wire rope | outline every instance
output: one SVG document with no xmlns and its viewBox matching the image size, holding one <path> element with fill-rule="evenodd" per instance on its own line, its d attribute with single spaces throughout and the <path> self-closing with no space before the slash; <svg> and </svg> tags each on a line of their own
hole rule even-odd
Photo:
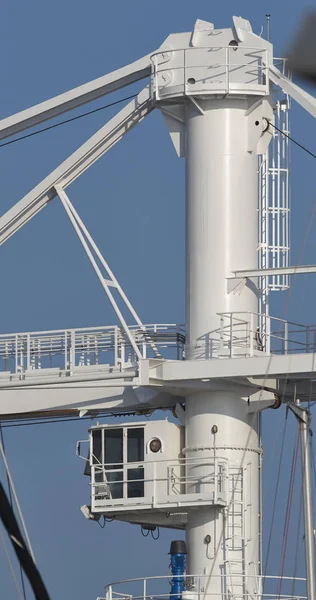
<svg viewBox="0 0 316 600">
<path fill-rule="evenodd" d="M 9 566 L 16 589 L 20 600 L 24 600 L 25 596 L 25 594 L 22 595 L 22 593 L 15 573 L 12 561 L 11 560 L 5 539 L 1 530 L 0 531 L 0 537 Z"/>
<path fill-rule="evenodd" d="M 125 101 L 135 98 L 137 94 L 132 95 L 128 96 L 121 99 L 94 109 L 59 122 L 41 129 L 8 141 L 0 144 L 0 148 L 19 142 L 23 140 L 43 133 L 69 123 L 98 112 L 119 104 Z"/>
<path fill-rule="evenodd" d="M 27 576 L 34 594 L 36 600 L 50 600 L 50 597 L 40 573 L 37 568 L 22 535 L 17 521 L 1 482 L 0 483 L 0 518 L 7 532 L 16 556 L 22 567 L 26 576 Z"/>
<path fill-rule="evenodd" d="M 279 582 L 279 587 L 277 595 L 278 599 L 280 600 L 281 596 L 283 578 L 284 574 L 284 570 L 287 548 L 288 535 L 291 516 L 291 512 L 293 500 L 293 495 L 298 455 L 300 435 L 299 426 L 298 427 L 296 442 L 295 447 L 293 452 L 293 456 L 289 488 L 288 500 L 285 518 L 284 524 L 283 541 L 282 551 L 281 566 Z"/>
<path fill-rule="evenodd" d="M 303 150 L 308 154 L 314 158 L 316 159 L 316 155 L 302 144 L 293 138 L 288 134 L 279 128 L 274 124 L 270 121 L 268 121 L 269 125 L 270 125 L 275 129 L 281 133 L 281 134 Z"/>
<path fill-rule="evenodd" d="M 301 547 L 302 544 L 304 540 L 304 539 L 303 535 L 301 538 L 300 534 L 302 514 L 303 503 L 302 500 L 302 490 L 301 488 L 300 501 L 299 514 L 298 519 L 296 535 L 296 543 L 294 563 L 294 574 L 292 584 L 291 595 L 293 599 L 295 594 L 296 577 L 298 568 L 298 564 Z"/>
<path fill-rule="evenodd" d="M 277 476 L 276 485 L 273 502 L 272 515 L 270 526 L 266 556 L 263 579 L 263 585 L 264 585 L 267 574 L 268 563 L 269 559 L 274 523 L 276 511 L 277 500 L 280 483 L 280 477 L 284 451 L 286 430 L 287 426 L 288 409 L 286 409 L 286 413 L 285 418 L 283 429 L 281 445 L 279 462 Z"/>
<path fill-rule="evenodd" d="M 10 484 L 12 492 L 16 505 L 19 516 L 21 522 L 25 537 L 29 550 L 31 556 L 35 565 L 35 558 L 30 539 L 24 519 L 23 515 L 17 494 L 10 470 L 6 456 L 4 450 L 2 443 L 0 443 L 0 450 L 5 468 Z"/>
<path fill-rule="evenodd" d="M 23 596 L 23 600 L 26 600 L 26 592 L 24 578 L 22 567 L 20 563 L 19 562 L 20 575 L 21 579 L 21 583 Z M 6 475 L 7 483 L 9 498 L 10 505 L 13 511 L 13 505 L 12 492 L 11 488 L 10 481 L 7 471 L 6 470 Z M 5 453 L 5 449 L 4 436 L 3 434 L 1 422 L 0 423 L 0 438 L 4 453 Z"/>
</svg>

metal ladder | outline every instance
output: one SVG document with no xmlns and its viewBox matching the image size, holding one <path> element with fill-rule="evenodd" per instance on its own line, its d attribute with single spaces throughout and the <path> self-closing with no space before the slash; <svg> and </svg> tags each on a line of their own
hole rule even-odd
<svg viewBox="0 0 316 600">
<path fill-rule="evenodd" d="M 242 467 L 231 467 L 229 471 L 229 502 L 226 519 L 227 519 L 226 534 L 226 555 L 225 568 L 226 578 L 227 598 L 231 598 L 234 600 L 244 600 L 246 591 L 245 580 L 245 547 L 246 543 L 245 536 L 245 520 L 244 483 L 244 475 Z"/>
</svg>

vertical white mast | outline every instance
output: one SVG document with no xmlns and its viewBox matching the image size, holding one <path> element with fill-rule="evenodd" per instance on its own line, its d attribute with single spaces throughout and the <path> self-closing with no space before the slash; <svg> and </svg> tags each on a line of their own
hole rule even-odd
<svg viewBox="0 0 316 600">
<path fill-rule="evenodd" d="M 186 153 L 186 255 L 187 275 L 186 298 L 186 327 L 189 359 L 210 358 L 216 349 L 212 347 L 213 332 L 220 327 L 219 312 L 232 313 L 242 311 L 247 320 L 258 311 L 256 289 L 245 288 L 241 295 L 227 294 L 227 279 L 233 269 L 246 267 L 257 268 L 257 154 L 247 150 L 248 119 L 245 115 L 250 103 L 248 99 L 225 98 L 224 100 L 210 99 L 201 102 L 205 114 L 200 114 L 193 104 L 189 104 L 186 111 L 187 148 Z M 212 576 L 211 589 L 220 596 L 223 591 L 221 576 L 228 575 L 226 591 L 241 597 L 250 589 L 244 589 L 244 576 L 258 574 L 258 446 L 257 415 L 247 415 L 247 402 L 229 386 L 213 392 L 194 394 L 186 397 L 186 457 L 197 457 L 203 465 L 211 455 L 228 460 L 230 491 L 228 495 L 229 506 L 225 509 L 215 506 L 189 512 L 187 530 L 188 562 L 190 572 Z M 192 475 L 203 475 L 203 467 L 192 467 Z"/>
<path fill-rule="evenodd" d="M 270 94 L 265 67 L 270 60 L 271 44 L 252 34 L 249 22 L 235 17 L 233 30 L 214 30 L 212 24 L 197 21 L 190 43 L 186 49 L 170 51 L 167 66 L 166 55 L 154 55 L 156 100 L 172 99 L 176 107 L 162 103 L 161 107 L 178 153 L 186 159 L 186 359 L 194 360 L 215 358 L 243 346 L 245 327 L 256 351 L 261 352 L 256 335 L 258 324 L 258 287 L 254 284 L 246 285 L 237 293 L 230 293 L 227 282 L 233 271 L 258 268 L 258 155 L 266 150 L 271 135 L 263 133 L 263 115 L 272 114 L 271 106 L 264 98 Z M 188 477 L 207 482 L 209 458 L 226 460 L 227 468 L 225 483 L 228 487 L 228 507 L 212 505 L 188 511 L 186 533 L 188 553 L 188 574 L 203 574 L 202 591 L 221 599 L 223 593 L 238 597 L 258 593 L 259 557 L 259 470 L 258 413 L 249 414 L 247 402 L 228 381 L 212 391 L 192 393 L 186 396 L 185 426 L 186 434 L 185 457 L 198 459 L 188 470 Z"/>
<path fill-rule="evenodd" d="M 108 513 L 127 521 L 150 526 L 186 527 L 188 568 L 184 594 L 212 595 L 216 599 L 261 597 L 259 471 L 258 411 L 276 404 L 271 390 L 269 399 L 251 402 L 248 395 L 263 389 L 271 352 L 300 352 L 300 368 L 281 361 L 272 390 L 288 399 L 288 377 L 302 385 L 310 371 L 309 352 L 316 350 L 309 340 L 309 329 L 299 326 L 306 340 L 298 346 L 289 337 L 288 323 L 279 318 L 284 327 L 282 348 L 272 348 L 267 306 L 268 290 L 287 289 L 289 273 L 316 272 L 316 266 L 289 267 L 287 171 L 287 122 L 288 93 L 315 117 L 316 100 L 295 85 L 273 65 L 272 44 L 253 33 L 249 21 L 234 16 L 232 29 L 214 29 L 213 23 L 197 20 L 193 32 L 170 35 L 156 53 L 120 70 L 0 122 L 0 137 L 12 134 L 151 74 L 151 83 L 133 101 L 0 219 L 0 245 L 58 194 L 63 196 L 66 188 L 156 106 L 162 112 L 178 155 L 186 159 L 186 346 L 184 362 L 161 357 L 156 346 L 171 339 L 167 324 L 160 331 L 155 324 L 148 331 L 132 309 L 139 331 L 130 329 L 121 317 L 125 335 L 136 355 L 125 360 L 125 337 L 121 339 L 120 373 L 112 373 L 113 365 L 107 363 L 101 395 L 105 410 L 110 412 L 114 406 L 134 408 L 176 405 L 186 437 L 182 446 L 182 426 L 161 424 L 167 445 L 147 425 L 147 442 L 143 431 L 139 447 L 147 450 L 137 460 L 136 479 L 126 448 L 127 434 L 122 442 L 122 455 L 114 460 L 120 474 L 116 480 L 103 455 L 98 464 L 92 461 L 91 509 L 85 511 L 89 518 Z M 84 383 L 94 378 L 76 362 L 76 333 L 63 336 L 58 335 L 52 353 L 63 352 L 64 368 L 61 373 L 70 383 L 65 397 L 62 385 L 52 401 L 50 395 L 40 401 L 41 411 L 53 407 L 56 413 L 67 406 L 99 411 L 100 404 Z M 2 411 L 6 414 L 21 414 L 20 391 L 33 397 L 36 386 L 55 384 L 48 378 L 48 368 L 29 391 L 29 381 L 35 374 L 30 359 L 30 339 L 40 339 L 38 333 L 14 335 L 15 372 L 2 382 Z M 315 600 L 315 562 L 311 512 L 310 457 L 308 451 L 308 422 L 302 418 L 302 462 L 307 468 L 304 476 L 306 547 L 309 600 Z M 84 351 L 90 355 L 90 334 L 104 343 L 103 350 L 111 350 L 114 338 L 114 367 L 118 366 L 118 328 L 112 334 L 86 333 Z M 285 97 L 274 107 L 279 130 L 271 150 L 272 168 L 267 164 L 273 117 L 272 84 L 282 87 Z M 93 242 L 94 250 L 111 277 L 104 280 L 86 244 L 85 248 L 104 287 L 120 287 Z M 258 157 L 263 157 L 261 177 L 265 186 L 258 205 Z M 76 381 L 83 383 L 84 396 L 78 406 L 77 389 L 69 387 Z M 146 346 L 159 360 L 146 359 Z M 4 357 L 13 341 L 4 339 Z M 169 443 L 172 459 L 163 457 Z M 144 579 L 143 598 L 150 597 Z M 95 435 L 96 440 L 105 439 L 101 429 Z M 25 411 L 31 413 L 31 404 L 24 400 Z M 14 387 L 14 395 L 8 404 L 8 391 Z M 80 229 L 93 241 L 81 221 Z M 250 376 L 255 359 L 256 376 Z M 258 233 L 258 210 L 262 226 Z M 72 378 L 76 367 L 79 380 Z M 176 331 L 176 343 L 183 343 Z M 131 387 L 129 396 L 121 392 Z M 37 355 L 41 370 L 40 348 Z M 113 596 L 110 585 L 107 598 Z M 93 448 L 93 431 L 89 437 Z"/>
</svg>

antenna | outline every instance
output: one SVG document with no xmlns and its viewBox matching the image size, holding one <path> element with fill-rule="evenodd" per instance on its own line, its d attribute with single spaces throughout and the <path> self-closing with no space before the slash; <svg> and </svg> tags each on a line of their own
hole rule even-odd
<svg viewBox="0 0 316 600">
<path fill-rule="evenodd" d="M 270 20 L 271 14 L 266 14 L 266 25 L 267 37 L 267 41 L 270 42 Z"/>
</svg>

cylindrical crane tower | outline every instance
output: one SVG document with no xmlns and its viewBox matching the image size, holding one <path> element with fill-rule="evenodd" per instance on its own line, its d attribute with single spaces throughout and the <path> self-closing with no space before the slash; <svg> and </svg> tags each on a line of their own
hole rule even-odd
<svg viewBox="0 0 316 600">
<path fill-rule="evenodd" d="M 190 39 L 184 34 L 166 39 L 166 51 L 153 55 L 154 73 L 152 82 L 156 101 L 160 106 L 179 156 L 184 156 L 186 165 L 186 357 L 192 360 L 219 359 L 234 349 L 235 354 L 247 343 L 253 344 L 255 353 L 264 351 L 258 324 L 258 287 L 253 283 L 240 283 L 239 289 L 230 289 L 229 281 L 234 271 L 258 268 L 258 155 L 265 151 L 270 139 L 264 118 L 271 118 L 270 90 L 266 70 L 272 55 L 272 45 L 252 33 L 249 22 L 235 17 L 233 29 L 215 30 L 212 24 L 198 21 Z M 188 555 L 188 574 L 204 576 L 199 581 L 200 591 L 222 599 L 223 592 L 237 597 L 258 593 L 258 576 L 260 572 L 259 543 L 259 466 L 258 415 L 248 413 L 247 401 L 229 381 L 214 386 L 214 391 L 196 391 L 186 397 L 185 425 L 186 437 L 184 453 L 188 461 L 188 479 L 194 487 L 197 480 L 207 485 L 209 460 L 225 459 L 227 467 L 221 483 L 228 488 L 228 505 L 224 507 L 215 505 L 189 510 L 186 531 Z"/>
</svg>

